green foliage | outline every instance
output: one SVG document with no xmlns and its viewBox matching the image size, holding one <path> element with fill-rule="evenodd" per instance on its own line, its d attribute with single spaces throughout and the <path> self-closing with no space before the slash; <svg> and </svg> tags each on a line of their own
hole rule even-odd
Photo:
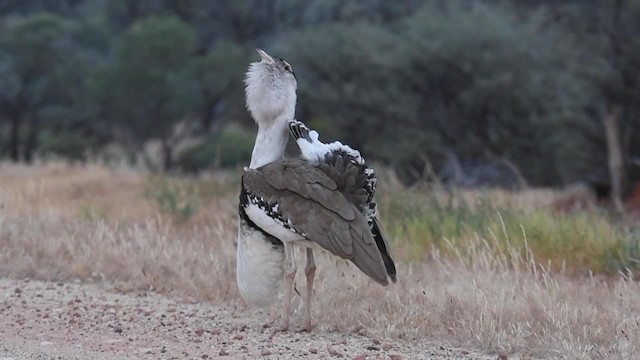
<svg viewBox="0 0 640 360">
<path fill-rule="evenodd" d="M 386 230 L 397 242 L 398 246 L 406 244 L 408 253 L 417 261 L 432 251 L 438 251 L 444 254 L 457 255 L 472 254 L 475 246 L 489 246 L 499 255 L 505 248 L 518 249 L 522 258 L 530 256 L 545 265 L 550 265 L 553 270 L 562 271 L 574 275 L 586 275 L 590 272 L 613 275 L 629 270 L 640 274 L 640 257 L 638 232 L 640 228 L 618 223 L 605 214 L 592 211 L 580 211 L 564 214 L 560 214 L 547 208 L 529 208 L 521 209 L 498 206 L 491 201 L 489 196 L 482 197 L 472 203 L 455 193 L 447 194 L 422 193 L 410 190 L 401 190 L 382 196 L 379 203 Z"/>
<path fill-rule="evenodd" d="M 415 1 L 406 2 L 317 0 L 299 1 L 222 0 L 218 1 L 37 0 L 0 4 L 0 137 L 4 153 L 16 160 L 30 160 L 34 153 L 52 152 L 48 137 L 87 138 L 85 144 L 94 150 L 111 141 L 121 144 L 134 159 L 148 141 L 161 142 L 165 168 L 172 167 L 180 141 L 202 131 L 219 132 L 232 121 L 253 128 L 244 105 L 242 77 L 249 62 L 258 60 L 252 48 L 261 47 L 292 62 L 299 82 L 298 117 L 321 127 L 323 140 L 338 139 L 362 151 L 367 158 L 392 165 L 406 183 L 415 182 L 428 173 L 446 177 L 447 169 L 489 163 L 508 163 L 519 169 L 530 185 L 554 185 L 606 177 L 607 165 L 602 117 L 610 106 L 620 106 L 626 173 L 631 179 L 640 176 L 639 157 L 640 82 L 635 75 L 640 71 L 640 0 L 627 0 L 619 2 L 569 1 L 508 2 L 487 0 Z M 192 130 L 177 135 L 180 123 Z"/>
<path fill-rule="evenodd" d="M 177 220 L 183 221 L 187 221 L 193 217 L 197 212 L 198 208 L 198 198 L 195 185 L 191 182 L 185 181 L 166 179 L 161 179 L 145 192 L 145 196 L 155 202 L 160 212 L 170 215 Z"/>
<path fill-rule="evenodd" d="M 157 137 L 168 136 L 174 124 L 186 117 L 190 108 L 185 101 L 190 97 L 191 86 L 189 76 L 185 71 L 194 45 L 194 35 L 191 28 L 176 18 L 150 17 L 134 23 L 128 31 L 124 33 L 119 43 L 118 54 L 118 62 L 116 63 L 109 93 L 115 96 L 114 118 L 121 120 L 136 140 L 142 140 Z"/>
<path fill-rule="evenodd" d="M 185 120 L 193 113 L 193 109 L 198 103 L 195 81 L 189 67 L 195 44 L 194 34 L 192 28 L 177 18 L 152 16 L 134 23 L 119 39 L 117 49 L 117 60 L 95 70 L 89 80 L 89 87 L 97 104 L 101 110 L 98 115 L 102 120 L 111 124 L 120 132 L 126 146 L 133 153 L 139 150 L 145 141 L 152 139 L 161 139 L 164 154 L 163 165 L 165 169 L 171 166 L 173 154 L 173 145 L 171 138 L 177 124 Z"/>
<path fill-rule="evenodd" d="M 545 13 L 537 13 L 522 20 L 515 12 L 493 5 L 452 1 L 443 6 L 426 6 L 420 11 L 405 19 L 393 29 L 356 23 L 352 25 L 332 24 L 300 33 L 282 45 L 285 54 L 305 76 L 300 87 L 301 99 L 306 99 L 308 111 L 322 118 L 329 118 L 337 126 L 335 134 L 372 157 L 391 163 L 406 178 L 422 173 L 426 158 L 439 169 L 445 164 L 447 151 L 465 159 L 506 159 L 517 165 L 542 162 L 556 158 L 557 135 L 566 142 L 568 129 L 562 125 L 567 118 L 583 117 L 587 100 L 580 96 L 588 90 L 575 74 L 566 71 L 565 62 L 575 60 L 570 52 L 575 45 L 557 27 L 544 25 L 549 20 Z M 566 167 L 523 167 L 524 176 L 538 185 L 551 183 L 567 171 Z M 576 152 L 590 150 L 580 147 Z"/>
<path fill-rule="evenodd" d="M 45 125 L 41 123 L 48 112 L 62 102 L 72 86 L 66 87 L 64 71 L 73 57 L 66 55 L 69 45 L 69 34 L 61 17 L 45 13 L 37 13 L 8 22 L 0 32 L 0 119 L 9 121 L 10 126 L 6 128 L 9 153 L 13 160 L 23 159 L 28 161 L 32 160 L 37 144 L 38 131 Z"/>
<path fill-rule="evenodd" d="M 249 134 L 235 130 L 230 129 L 223 132 L 212 135 L 205 138 L 202 143 L 187 150 L 180 154 L 177 164 L 182 170 L 190 172 L 195 172 L 207 169 L 218 168 L 229 168 L 248 164 L 250 161 L 254 138 Z"/>
<path fill-rule="evenodd" d="M 39 136 L 39 153 L 43 155 L 54 155 L 73 160 L 85 160 L 89 152 L 93 150 L 95 151 L 95 144 L 100 142 L 93 137 L 72 132 L 60 132 L 42 131 Z"/>
<path fill-rule="evenodd" d="M 246 49 L 232 42 L 220 41 L 210 51 L 203 55 L 195 58 L 191 63 L 191 71 L 193 71 L 200 99 L 199 119 L 202 126 L 207 129 L 221 125 L 224 119 L 230 117 L 237 118 L 246 117 L 246 112 L 244 106 L 244 89 L 242 80 L 246 66 L 251 61 Z"/>
<path fill-rule="evenodd" d="M 104 207 L 97 204 L 92 204 L 91 203 L 82 205 L 79 209 L 79 218 L 85 221 L 92 222 L 96 220 L 103 219 L 107 218 L 107 212 Z"/>
</svg>

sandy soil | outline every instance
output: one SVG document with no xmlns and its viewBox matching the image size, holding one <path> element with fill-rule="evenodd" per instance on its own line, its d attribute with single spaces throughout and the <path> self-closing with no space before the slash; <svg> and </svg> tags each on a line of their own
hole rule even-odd
<svg viewBox="0 0 640 360">
<path fill-rule="evenodd" d="M 315 331 L 311 333 L 283 332 L 265 315 L 240 310 L 235 311 L 209 303 L 191 303 L 153 293 L 125 294 L 103 285 L 72 283 L 56 283 L 27 280 L 0 279 L 0 360 L 21 359 L 213 359 L 221 358 L 232 359 L 329 359 L 333 358 L 360 359 L 495 359 L 497 356 L 487 356 L 435 344 L 410 344 L 396 340 L 376 339 L 356 333 L 350 334 Z"/>
</svg>

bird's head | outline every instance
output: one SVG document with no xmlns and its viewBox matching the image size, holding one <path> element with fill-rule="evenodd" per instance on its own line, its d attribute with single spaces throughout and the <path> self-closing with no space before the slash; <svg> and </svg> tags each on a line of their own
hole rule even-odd
<svg viewBox="0 0 640 360">
<path fill-rule="evenodd" d="M 246 105 L 256 123 L 268 125 L 277 120 L 291 121 L 294 117 L 295 112 L 297 81 L 291 66 L 286 60 L 271 56 L 262 50 L 257 49 L 262 61 L 251 63 L 245 77 Z"/>
</svg>

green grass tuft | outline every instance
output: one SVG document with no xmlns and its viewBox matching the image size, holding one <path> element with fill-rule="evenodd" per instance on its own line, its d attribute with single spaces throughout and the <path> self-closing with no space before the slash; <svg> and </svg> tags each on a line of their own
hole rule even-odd
<svg viewBox="0 0 640 360">
<path fill-rule="evenodd" d="M 562 214 L 547 207 L 530 207 L 518 208 L 496 205 L 489 195 L 481 195 L 472 202 L 456 192 L 449 193 L 423 192 L 412 190 L 400 190 L 381 194 L 379 201 L 380 211 L 387 230 L 399 248 L 405 250 L 409 260 L 421 260 L 430 255 L 433 250 L 441 254 L 464 253 L 477 243 L 476 239 L 482 239 L 497 252 L 507 249 L 517 249 L 523 257 L 532 256 L 540 263 L 549 265 L 551 269 L 573 275 L 594 273 L 611 275 L 629 271 L 636 274 L 640 272 L 640 226 L 626 225 L 620 220 L 612 219 L 605 211 L 581 210 Z"/>
<path fill-rule="evenodd" d="M 163 178 L 156 182 L 145 191 L 145 196 L 150 199 L 154 200 L 157 205 L 160 212 L 170 215 L 175 219 L 183 221 L 187 221 L 195 215 L 198 209 L 198 203 L 197 188 L 195 184 L 186 180 Z"/>
</svg>

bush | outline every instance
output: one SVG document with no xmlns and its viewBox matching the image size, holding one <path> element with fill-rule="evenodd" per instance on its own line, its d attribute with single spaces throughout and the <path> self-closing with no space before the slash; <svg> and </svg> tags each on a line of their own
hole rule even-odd
<svg viewBox="0 0 640 360">
<path fill-rule="evenodd" d="M 154 200 L 160 212 L 166 214 L 170 215 L 176 219 L 183 221 L 187 221 L 193 217 L 196 213 L 198 208 L 198 201 L 195 184 L 186 181 L 166 179 L 162 179 L 145 191 L 145 196 L 149 199 Z"/>
<path fill-rule="evenodd" d="M 178 157 L 177 166 L 184 171 L 191 172 L 197 172 L 209 168 L 230 168 L 235 167 L 241 164 L 248 164 L 250 160 L 254 141 L 253 137 L 245 133 L 238 130 L 225 130 L 225 131 L 212 135 L 206 137 L 203 142 L 182 152 Z"/>
<path fill-rule="evenodd" d="M 640 228 L 636 225 L 628 225 L 610 216 L 606 212 L 581 210 L 567 213 L 557 213 L 544 206 L 527 205 L 523 207 L 499 204 L 489 191 L 473 200 L 467 199 L 456 190 L 448 193 L 396 190 L 391 193 L 382 191 L 379 198 L 381 218 L 390 237 L 405 245 L 410 258 L 418 260 L 435 251 L 445 255 L 459 255 L 472 257 L 478 246 L 486 246 L 501 256 L 512 256 L 503 252 L 507 249 L 518 250 L 523 258 L 531 256 L 551 269 L 571 275 L 585 275 L 591 273 L 612 275 L 628 271 L 635 275 L 640 274 Z M 511 193 L 510 197 L 517 198 L 519 193 Z"/>
<path fill-rule="evenodd" d="M 42 155 L 57 155 L 68 159 L 77 160 L 86 160 L 87 153 L 99 145 L 99 140 L 94 137 L 72 132 L 55 132 L 45 131 L 39 135 L 39 145 L 38 152 Z"/>
</svg>

